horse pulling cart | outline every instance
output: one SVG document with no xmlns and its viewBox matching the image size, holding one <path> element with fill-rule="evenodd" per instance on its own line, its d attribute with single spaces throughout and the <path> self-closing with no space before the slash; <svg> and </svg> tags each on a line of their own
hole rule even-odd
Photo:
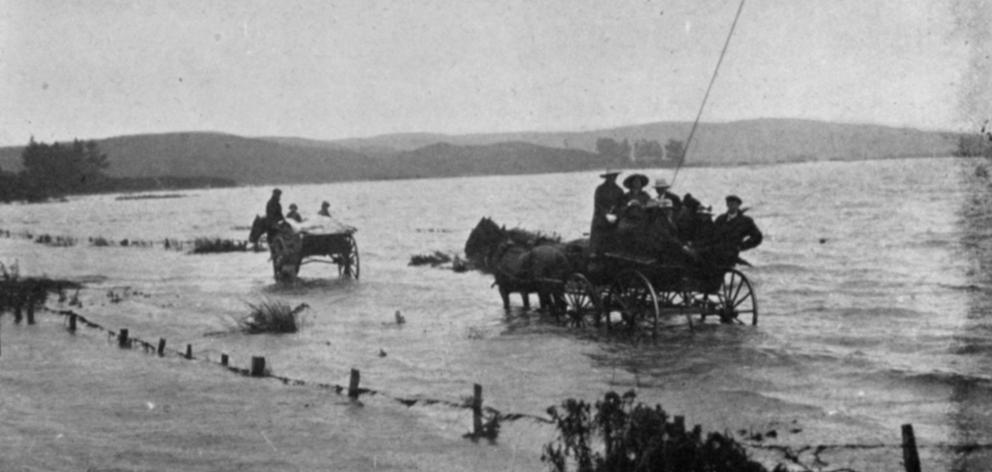
<svg viewBox="0 0 992 472">
<path fill-rule="evenodd" d="M 572 274 L 564 281 L 562 291 L 565 314 L 571 322 L 578 324 L 592 323 L 597 325 L 604 323 L 608 326 L 617 321 L 631 328 L 644 327 L 656 332 L 663 321 L 683 317 L 690 328 L 712 316 L 724 323 L 758 324 L 758 304 L 752 284 L 742 272 L 733 267 L 711 265 L 697 259 L 686 259 L 679 262 L 665 261 L 626 254 L 609 252 L 596 259 L 583 258 L 577 265 L 586 269 Z"/>
<path fill-rule="evenodd" d="M 356 229 L 330 220 L 306 227 L 294 228 L 288 223 L 284 223 L 270 231 L 267 223 L 264 218 L 257 215 L 253 223 L 249 241 L 256 244 L 268 230 L 267 239 L 276 282 L 296 279 L 302 265 L 313 263 L 337 264 L 339 277 L 358 279 L 360 275 L 360 257 L 357 243 L 354 237 Z"/>
</svg>

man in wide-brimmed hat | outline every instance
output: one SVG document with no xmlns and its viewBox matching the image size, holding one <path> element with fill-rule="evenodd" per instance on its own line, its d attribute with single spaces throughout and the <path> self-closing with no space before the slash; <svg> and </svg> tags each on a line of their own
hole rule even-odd
<svg viewBox="0 0 992 472">
<path fill-rule="evenodd" d="M 624 193 L 621 187 L 617 185 L 616 181 L 619 171 L 608 169 L 599 176 L 605 181 L 596 188 L 594 196 L 594 212 L 590 232 L 590 251 L 593 256 L 599 255 L 609 247 L 615 220 L 615 211 L 623 204 Z M 613 222 L 609 216 L 613 215 Z"/>
</svg>

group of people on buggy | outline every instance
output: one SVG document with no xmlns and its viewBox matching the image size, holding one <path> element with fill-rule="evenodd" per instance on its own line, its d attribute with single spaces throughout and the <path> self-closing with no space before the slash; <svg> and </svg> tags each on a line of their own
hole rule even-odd
<svg viewBox="0 0 992 472">
<path fill-rule="evenodd" d="M 650 258 L 664 264 L 702 266 L 715 269 L 732 267 L 740 261 L 738 253 L 761 245 L 763 236 L 751 217 L 746 215 L 740 197 L 729 194 L 726 198 L 727 211 L 713 219 L 711 207 L 704 207 L 700 201 L 687 192 L 682 198 L 670 191 L 670 186 L 664 178 L 657 178 L 654 183 L 655 196 L 645 191 L 651 181 L 645 174 L 635 173 L 628 176 L 622 182 L 627 192 L 617 184 L 618 171 L 608 171 L 600 175 L 605 181 L 595 190 L 593 215 L 590 233 L 589 254 L 594 262 L 608 253 L 620 253 L 628 256 Z"/>
</svg>

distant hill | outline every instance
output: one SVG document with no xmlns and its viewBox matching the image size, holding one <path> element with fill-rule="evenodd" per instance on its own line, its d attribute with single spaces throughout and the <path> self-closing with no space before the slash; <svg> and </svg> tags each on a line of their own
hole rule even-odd
<svg viewBox="0 0 992 472">
<path fill-rule="evenodd" d="M 686 165 L 733 165 L 820 160 L 856 160 L 898 157 L 935 156 L 949 156 L 957 147 L 958 134 L 865 124 L 845 124 L 793 119 L 758 119 L 721 123 L 700 123 L 687 159 Z M 640 139 L 656 140 L 663 144 L 671 138 L 685 142 L 691 128 L 692 122 L 661 122 L 582 132 L 530 132 L 458 135 L 400 134 L 327 141 L 331 145 L 357 150 L 373 148 L 392 149 L 398 151 L 415 149 L 430 141 L 464 145 L 482 145 L 500 142 L 525 142 L 543 146 L 596 152 L 596 139 L 606 137 L 633 142 Z"/>
<path fill-rule="evenodd" d="M 664 143 L 669 139 L 685 140 L 691 126 L 690 122 L 664 122 L 593 131 L 573 132 L 536 132 L 454 135 L 415 133 L 329 141 L 287 137 L 249 138 L 226 134 L 193 132 L 126 136 L 97 140 L 111 163 L 108 173 L 114 177 L 142 178 L 168 176 L 230 179 L 242 184 L 307 183 L 339 181 L 498 174 L 518 174 L 586 170 L 615 165 L 594 154 L 596 140 L 605 137 L 633 142 L 644 138 Z M 702 123 L 699 128 L 685 165 L 738 165 L 821 160 L 851 160 L 919 156 L 949 156 L 957 149 L 959 134 L 872 125 L 841 124 L 791 119 L 765 119 L 722 123 Z M 21 147 L 0 148 L 0 170 L 19 171 Z"/>
</svg>

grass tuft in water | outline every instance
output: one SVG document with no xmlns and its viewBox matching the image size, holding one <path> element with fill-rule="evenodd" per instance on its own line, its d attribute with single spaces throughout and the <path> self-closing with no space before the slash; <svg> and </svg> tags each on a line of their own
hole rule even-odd
<svg viewBox="0 0 992 472">
<path fill-rule="evenodd" d="M 193 241 L 194 248 L 192 252 L 194 254 L 221 253 L 224 252 L 238 252 L 247 251 L 249 244 L 245 241 L 236 241 L 228 239 L 212 238 L 198 238 Z"/>
<path fill-rule="evenodd" d="M 239 321 L 239 328 L 247 334 L 276 333 L 294 333 L 298 331 L 301 324 L 300 314 L 310 306 L 305 303 L 292 307 L 286 302 L 267 299 L 256 304 L 249 303 L 250 313 Z"/>
</svg>

